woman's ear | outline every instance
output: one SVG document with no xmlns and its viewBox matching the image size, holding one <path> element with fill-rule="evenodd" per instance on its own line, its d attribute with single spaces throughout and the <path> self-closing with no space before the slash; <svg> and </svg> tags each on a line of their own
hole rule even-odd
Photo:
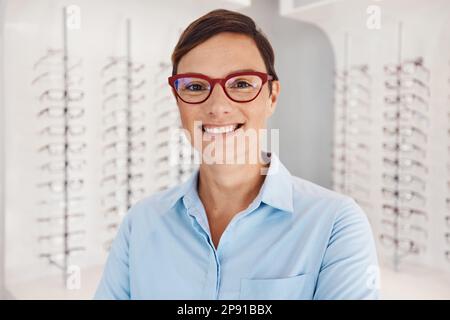
<svg viewBox="0 0 450 320">
<path fill-rule="evenodd" d="M 280 83 L 277 79 L 276 81 L 272 81 L 272 90 L 271 94 L 268 99 L 267 111 L 267 118 L 271 116 L 275 110 L 277 104 L 280 91 Z"/>
</svg>

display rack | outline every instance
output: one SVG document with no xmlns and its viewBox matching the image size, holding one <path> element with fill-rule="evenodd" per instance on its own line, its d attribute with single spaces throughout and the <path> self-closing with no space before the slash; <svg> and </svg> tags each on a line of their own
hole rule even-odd
<svg viewBox="0 0 450 320">
<path fill-rule="evenodd" d="M 383 185 L 383 211 L 388 216 L 382 219 L 382 224 L 388 232 L 380 234 L 380 243 L 392 248 L 394 269 L 398 269 L 403 257 L 413 254 L 423 254 L 426 248 L 428 214 L 426 209 L 427 201 L 426 195 L 429 165 L 427 161 L 429 117 L 430 73 L 422 57 L 411 59 L 404 59 L 402 50 L 403 22 L 398 23 L 398 55 L 396 64 L 384 66 L 385 81 L 384 86 L 386 92 L 383 131 L 384 136 L 383 149 L 383 161 L 387 166 L 388 171 L 382 173 Z"/>
<path fill-rule="evenodd" d="M 145 152 L 147 148 L 145 119 L 145 112 L 142 107 L 146 99 L 143 89 L 146 82 L 143 74 L 146 65 L 133 61 L 132 53 L 131 20 L 127 18 L 125 32 L 125 56 L 115 57 L 110 57 L 101 70 L 101 75 L 104 80 L 102 88 L 104 97 L 103 102 L 103 139 L 104 143 L 103 154 L 105 159 L 102 170 L 103 177 L 101 182 L 103 214 L 106 222 L 107 238 L 104 245 L 105 249 L 109 249 L 123 216 L 133 204 L 144 196 L 146 191 L 143 184 L 145 180 Z"/>
<path fill-rule="evenodd" d="M 335 71 L 335 125 L 334 148 L 333 158 L 334 162 L 333 169 L 333 189 L 342 193 L 352 196 L 359 204 L 367 209 L 371 207 L 370 202 L 370 190 L 366 185 L 370 180 L 370 175 L 366 174 L 371 170 L 370 159 L 370 146 L 366 140 L 370 135 L 370 128 L 372 121 L 370 117 L 371 101 L 371 84 L 372 80 L 370 76 L 367 64 L 357 65 L 350 63 L 350 52 L 349 35 L 347 32 L 344 37 L 343 69 Z"/>
<path fill-rule="evenodd" d="M 82 221 L 85 215 L 80 206 L 84 199 L 80 194 L 84 186 L 83 169 L 87 161 L 83 158 L 83 152 L 86 148 L 86 144 L 82 138 L 86 130 L 85 126 L 77 122 L 84 116 L 84 108 L 79 105 L 84 96 L 84 91 L 80 88 L 83 78 L 77 73 L 82 67 L 82 59 L 73 59 L 69 51 L 66 7 L 62 11 L 63 49 L 49 49 L 45 55 L 36 61 L 33 67 L 35 76 L 31 83 L 34 89 L 39 92 L 39 109 L 36 116 L 43 127 L 38 134 L 40 143 L 38 150 L 39 155 L 43 161 L 38 170 L 43 181 L 38 183 L 36 187 L 43 199 L 38 203 L 39 209 L 37 219 L 39 232 L 37 240 L 40 248 L 39 256 L 62 271 L 65 284 L 69 268 L 73 262 L 71 258 L 86 249 L 83 243 L 85 231 L 82 226 Z"/>
</svg>

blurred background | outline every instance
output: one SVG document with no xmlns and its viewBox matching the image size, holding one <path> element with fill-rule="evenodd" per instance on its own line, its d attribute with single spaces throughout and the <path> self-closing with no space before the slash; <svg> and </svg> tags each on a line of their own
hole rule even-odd
<svg viewBox="0 0 450 320">
<path fill-rule="evenodd" d="M 353 197 L 365 211 L 373 228 L 381 266 L 381 293 L 383 299 L 450 299 L 450 2 L 446 0 L 175 0 L 158 1 L 148 0 L 0 0 L 0 296 L 5 299 L 91 299 L 96 289 L 111 242 L 128 207 L 143 197 L 178 184 L 189 176 L 194 167 L 173 158 L 190 158 L 191 150 L 184 137 L 170 135 L 171 130 L 180 126 L 176 105 L 167 84 L 171 71 L 170 55 L 183 29 L 192 21 L 213 9 L 222 8 L 239 11 L 252 17 L 272 42 L 276 55 L 275 64 L 282 90 L 277 110 L 270 122 L 270 128 L 280 128 L 279 157 L 293 174 Z"/>
</svg>

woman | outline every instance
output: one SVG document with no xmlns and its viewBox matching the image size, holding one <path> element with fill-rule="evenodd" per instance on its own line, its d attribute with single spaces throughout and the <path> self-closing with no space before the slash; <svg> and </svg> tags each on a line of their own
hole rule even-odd
<svg viewBox="0 0 450 320">
<path fill-rule="evenodd" d="M 377 258 L 370 227 L 364 213 L 352 199 L 291 175 L 274 154 L 264 153 L 265 157 L 252 157 L 262 152 L 259 135 L 253 143 L 248 132 L 260 132 L 265 129 L 267 120 L 275 110 L 280 92 L 280 84 L 274 68 L 274 55 L 271 45 L 249 16 L 226 10 L 215 10 L 191 23 L 181 36 L 172 56 L 173 74 L 169 81 L 178 106 L 182 122 L 192 143 L 202 156 L 200 167 L 186 183 L 143 200 L 129 210 L 113 243 L 96 297 L 102 299 L 362 299 L 377 298 Z M 244 146 L 232 143 L 244 136 Z"/>
</svg>

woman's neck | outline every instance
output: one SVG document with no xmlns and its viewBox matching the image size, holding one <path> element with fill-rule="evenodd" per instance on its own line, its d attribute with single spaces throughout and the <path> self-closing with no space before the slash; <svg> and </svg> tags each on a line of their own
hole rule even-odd
<svg viewBox="0 0 450 320">
<path fill-rule="evenodd" d="M 209 218 L 220 218 L 225 215 L 230 218 L 239 212 L 247 208 L 257 195 L 265 179 L 265 175 L 260 173 L 265 164 L 225 165 L 208 165 L 202 164 L 200 170 L 198 188 L 198 192 Z"/>
</svg>

